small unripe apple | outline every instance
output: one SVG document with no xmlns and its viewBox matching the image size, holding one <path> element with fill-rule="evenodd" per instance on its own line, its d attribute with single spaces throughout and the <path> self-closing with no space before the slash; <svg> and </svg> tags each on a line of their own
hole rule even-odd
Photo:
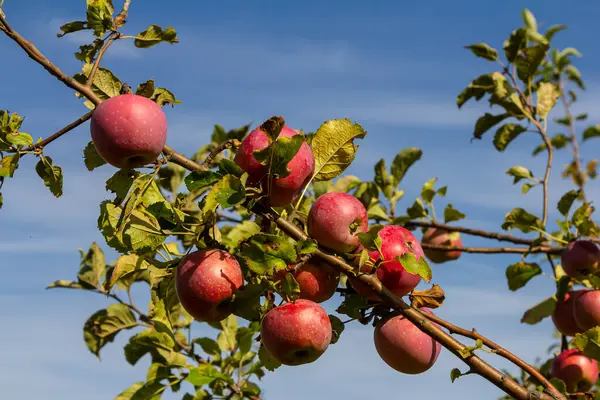
<svg viewBox="0 0 600 400">
<path fill-rule="evenodd" d="M 564 299 L 557 301 L 556 307 L 551 317 L 556 329 L 562 334 L 566 336 L 574 336 L 578 333 L 585 332 L 578 325 L 574 317 L 574 307 L 575 299 L 577 298 L 581 291 L 572 291 L 565 294 Z"/>
<path fill-rule="evenodd" d="M 108 99 L 97 105 L 92 115 L 90 126 L 92 140 L 99 155 L 108 163 L 117 168 L 134 168 L 143 166 L 157 159 L 166 143 L 167 133 L 167 124 L 166 117 L 161 107 L 153 101 L 143 96 L 132 94 L 123 94 Z"/>
<path fill-rule="evenodd" d="M 441 349 L 441 344 L 430 337 L 402 315 L 395 315 L 397 316 L 388 317 L 379 322 L 374 331 L 374 339 L 376 350 L 384 362 L 397 371 L 407 374 L 419 374 L 425 372 L 433 366 L 439 356 Z M 423 308 L 421 310 L 428 313 L 433 314 L 430 310 Z"/>
<path fill-rule="evenodd" d="M 402 265 L 396 258 L 406 253 L 413 253 L 418 261 L 424 254 L 423 249 L 414 235 L 408 230 L 402 227 L 393 225 L 388 225 L 381 229 L 378 233 L 381 238 L 381 250 L 384 258 L 377 268 L 376 273 L 377 277 L 386 288 L 398 296 L 404 296 L 414 289 L 421 282 L 421 276 L 407 272 Z M 356 278 L 348 279 L 356 291 L 361 294 L 368 297 L 373 300 L 380 300 L 379 296 L 367 285 Z M 373 264 L 380 259 L 380 252 L 376 250 L 369 252 L 370 260 Z M 370 273 L 372 269 L 365 263 L 361 268 L 361 272 Z"/>
<path fill-rule="evenodd" d="M 298 283 L 300 289 L 299 298 L 310 300 L 317 303 L 321 303 L 329 299 L 334 295 L 339 283 L 340 275 L 337 271 L 325 263 L 314 260 L 310 260 L 294 269 L 293 273 L 295 278 Z M 284 270 L 276 274 L 274 280 L 278 281 L 284 279 L 286 275 L 291 272 Z"/>
<path fill-rule="evenodd" d="M 356 198 L 349 194 L 341 192 L 329 192 L 318 197 L 310 209 L 307 221 L 307 228 L 309 235 L 323 246 L 339 253 L 348 253 L 354 251 L 361 243 L 357 233 L 367 232 L 368 228 L 368 219 L 367 212 L 363 204 Z"/>
<path fill-rule="evenodd" d="M 210 249 L 193 252 L 183 257 L 177 268 L 176 277 L 176 293 L 184 309 L 198 321 L 213 322 L 220 321 L 231 314 L 231 303 L 233 294 L 243 285 L 243 276 L 241 268 L 236 258 L 228 252 L 218 249 Z"/>
<path fill-rule="evenodd" d="M 434 227 L 429 227 L 424 233 L 420 244 L 427 244 L 439 246 L 462 247 L 462 240 L 459 232 L 449 232 L 443 229 Z M 448 251 L 443 251 L 424 248 L 424 255 L 433 263 L 442 263 L 458 259 L 461 256 L 462 252 L 458 250 Z"/>
<path fill-rule="evenodd" d="M 262 321 L 260 334 L 262 343 L 269 354 L 282 364 L 292 366 L 311 363 L 317 360 L 326 350 L 331 342 L 332 334 L 332 327 L 327 312 L 315 302 L 303 299 L 299 299 L 292 303 L 287 303 L 272 309 L 265 315 Z"/>
<path fill-rule="evenodd" d="M 551 376 L 560 379 L 565 382 L 567 392 L 587 392 L 592 388 L 598 379 L 599 371 L 597 362 L 593 359 L 585 356 L 582 352 L 577 349 L 571 349 L 561 352 L 553 361 L 551 367 Z"/>
<path fill-rule="evenodd" d="M 234 160 L 241 169 L 248 173 L 248 183 L 256 185 L 262 183 L 264 189 L 269 188 L 268 202 L 270 206 L 277 207 L 287 206 L 297 199 L 301 192 L 308 183 L 314 172 L 315 160 L 311 149 L 307 143 L 303 143 L 297 153 L 287 165 L 290 174 L 284 178 L 269 177 L 266 167 L 258 162 L 254 156 L 254 151 L 261 150 L 269 146 L 269 140 L 267 134 L 258 127 L 251 132 L 242 142 L 236 153 Z M 300 133 L 284 125 L 278 138 L 283 137 L 289 138 Z"/>
<path fill-rule="evenodd" d="M 588 274 L 596 272 L 600 269 L 600 250 L 596 244 L 588 240 L 577 240 L 569 243 L 563 251 L 561 255 L 561 264 L 566 274 L 571 277 L 576 279 Z"/>
<path fill-rule="evenodd" d="M 574 319 L 581 332 L 584 332 L 592 328 L 600 325 L 600 290 L 581 290 L 576 298 L 574 298 L 573 305 L 573 311 Z"/>
</svg>

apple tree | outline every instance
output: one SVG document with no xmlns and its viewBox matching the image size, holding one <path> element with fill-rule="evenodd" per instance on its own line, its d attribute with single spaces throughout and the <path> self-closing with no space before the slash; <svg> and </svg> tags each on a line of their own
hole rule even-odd
<svg viewBox="0 0 600 400">
<path fill-rule="evenodd" d="M 425 181 L 419 196 L 403 204 L 403 178 L 423 155 L 421 148 L 402 148 L 391 162 L 382 159 L 375 164 L 373 178 L 369 182 L 344 173 L 356 156 L 360 141 L 369 140 L 363 126 L 348 119 L 327 120 L 312 133 L 289 127 L 282 116 L 274 116 L 254 127 L 248 125 L 228 130 L 216 124 L 210 141 L 186 156 L 167 145 L 167 120 L 162 108 L 182 103 L 173 93 L 150 80 L 126 83 L 100 62 L 114 42 L 131 40 L 137 49 L 179 42 L 175 28 L 150 25 L 141 33 L 126 32 L 131 0 L 125 0 L 118 11 L 111 0 L 86 0 L 85 16 L 60 27 L 59 37 L 89 29 L 96 38 L 74 53 L 82 70 L 70 77 L 18 32 L 0 7 L 0 30 L 34 61 L 75 92 L 88 112 L 56 133 L 37 141 L 22 130 L 23 119 L 18 112 L 0 111 L 0 185 L 17 176 L 21 157 L 37 157 L 35 170 L 53 196 L 62 196 L 63 169 L 52 162 L 50 145 L 89 120 L 91 140 L 82 151 L 84 164 L 90 172 L 100 167 L 115 169 L 105 186 L 111 197 L 98 206 L 98 228 L 106 240 L 81 252 L 81 265 L 72 280 L 55 280 L 48 287 L 80 290 L 105 296 L 111 303 L 87 318 L 82 336 L 89 351 L 97 355 L 118 336 L 138 327 L 123 349 L 126 360 L 133 365 L 147 355 L 152 361 L 145 378 L 116 394 L 117 399 L 159 399 L 164 391 L 180 392 L 182 382 L 189 382 L 196 391 L 182 394 L 182 399 L 260 399 L 260 378 L 283 365 L 293 366 L 315 362 L 342 337 L 345 325 L 353 322 L 373 327 L 375 348 L 385 363 L 403 375 L 427 373 L 443 349 L 455 355 L 467 368 L 448 371 L 451 381 L 474 373 L 507 393 L 505 398 L 532 399 L 600 398 L 597 388 L 600 351 L 600 250 L 593 204 L 586 194 L 586 182 L 596 178 L 597 159 L 582 164 L 579 146 L 600 135 L 600 126 L 591 126 L 578 134 L 574 121 L 585 121 L 587 114 L 575 115 L 570 111 L 585 83 L 572 60 L 580 55 L 575 48 L 555 49 L 551 40 L 566 26 L 556 25 L 540 33 L 533 13 L 523 9 L 523 26 L 511 31 L 499 50 L 484 42 L 465 46 L 476 57 L 490 64 L 490 72 L 474 78 L 457 97 L 457 106 L 487 98 L 492 109 L 474 121 L 473 139 L 491 136 L 493 145 L 500 153 L 527 132 L 540 138 L 532 154 L 547 159 L 544 175 L 537 178 L 527 166 L 517 165 L 506 171 L 525 195 L 533 186 L 542 186 L 542 215 L 518 207 L 508 211 L 498 233 L 457 225 L 466 215 L 447 202 L 440 222 L 433 207 L 448 191 L 434 179 Z M 444 290 L 434 282 L 430 263 L 448 263 L 464 258 L 463 253 L 521 254 L 522 260 L 506 267 L 507 286 L 515 292 L 548 270 L 557 290 L 523 313 L 521 322 L 532 325 L 550 317 L 561 336 L 554 353 L 544 355 L 538 365 L 531 365 L 473 329 L 464 329 L 436 316 L 433 310 L 444 305 Z M 549 185 L 555 151 L 570 150 L 573 159 L 561 173 L 574 184 L 555 205 L 549 203 Z M 479 351 L 489 351 L 513 363 L 522 373 L 502 372 L 478 356 Z M 471 235 L 507 243 L 512 247 L 463 247 L 461 235 Z M 151 300 L 146 307 L 134 304 L 131 285 L 147 285 Z M 214 337 L 191 337 L 190 325 L 205 323 L 216 329 Z M 342 297 L 335 314 L 329 314 L 318 304 L 330 299 L 337 291 Z M 552 134 L 548 129 L 549 114 L 555 115 L 565 113 L 553 119 L 569 133 Z M 550 207 L 556 207 L 562 216 L 553 226 L 548 220 Z M 114 249 L 120 256 L 111 262 L 106 259 L 102 247 Z M 414 290 L 422 280 L 432 285 L 425 291 Z M 420 242 L 413 233 L 419 228 L 424 233 Z"/>
</svg>

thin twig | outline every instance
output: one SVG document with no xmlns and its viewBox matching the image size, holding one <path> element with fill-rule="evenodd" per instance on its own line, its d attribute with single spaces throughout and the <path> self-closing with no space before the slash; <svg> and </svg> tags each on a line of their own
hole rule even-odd
<svg viewBox="0 0 600 400">
<path fill-rule="evenodd" d="M 99 51 L 86 82 L 86 87 L 92 87 L 93 79 L 99 67 L 100 62 L 106 51 L 114 41 L 118 39 L 120 35 L 119 31 L 114 31 L 110 33 L 110 34 L 107 40 Z"/>
<path fill-rule="evenodd" d="M 115 24 L 117 28 L 124 26 L 126 22 L 131 1 L 132 0 L 125 0 L 124 3 L 123 7 L 119 14 L 115 17 Z"/>
<path fill-rule="evenodd" d="M 209 166 L 212 164 L 215 157 L 222 152 L 229 149 L 237 149 L 242 143 L 237 139 L 231 139 L 227 140 L 220 145 L 212 149 L 212 150 L 206 158 L 203 165 Z"/>
<path fill-rule="evenodd" d="M 459 251 L 467 253 L 478 253 L 495 254 L 504 253 L 527 254 L 535 254 L 539 253 L 554 254 L 560 254 L 564 248 L 558 247 L 539 246 L 527 248 L 506 247 L 490 248 L 463 247 L 459 246 L 444 246 L 421 243 L 422 248 L 447 252 L 454 251 Z"/>
<path fill-rule="evenodd" d="M 175 151 L 169 146 L 165 145 L 163 149 L 163 152 L 168 159 L 170 161 L 185 168 L 186 169 L 192 171 L 206 171 L 209 169 L 203 165 L 199 164 L 188 158 L 180 154 Z"/>
<path fill-rule="evenodd" d="M 31 145 L 23 151 L 31 151 L 43 148 L 50 143 L 72 130 L 81 125 L 92 117 L 93 109 L 76 120 L 67 125 L 55 133 L 43 140 L 38 143 Z"/>
</svg>

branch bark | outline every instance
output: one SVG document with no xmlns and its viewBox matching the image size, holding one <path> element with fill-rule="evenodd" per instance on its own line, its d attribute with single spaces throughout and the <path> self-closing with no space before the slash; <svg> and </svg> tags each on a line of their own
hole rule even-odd
<svg viewBox="0 0 600 400">
<path fill-rule="evenodd" d="M 36 149 L 40 149 L 44 147 L 60 137 L 65 134 L 79 126 L 90 119 L 94 111 L 90 111 L 81 117 L 66 126 L 50 136 L 38 143 L 32 145 L 25 149 L 25 151 L 32 151 Z"/>
<path fill-rule="evenodd" d="M 405 226 L 423 227 L 427 228 L 432 227 L 439 228 L 451 232 L 458 232 L 481 237 L 514 243 L 515 244 L 520 244 L 529 245 L 533 244 L 533 240 L 516 237 L 511 235 L 469 228 L 458 226 L 443 224 L 435 222 L 415 221 L 410 221 L 403 224 Z"/>
<path fill-rule="evenodd" d="M 527 254 L 535 254 L 539 253 L 552 254 L 560 254 L 563 249 L 559 247 L 537 246 L 528 248 L 506 247 L 479 248 L 473 247 L 449 246 L 434 245 L 421 243 L 422 248 L 449 252 L 458 250 L 462 252 L 469 253 L 499 254 L 502 253 Z"/>
</svg>

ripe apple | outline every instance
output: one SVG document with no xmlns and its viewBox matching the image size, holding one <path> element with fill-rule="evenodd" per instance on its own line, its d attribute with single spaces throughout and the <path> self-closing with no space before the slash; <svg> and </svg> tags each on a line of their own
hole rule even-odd
<svg viewBox="0 0 600 400">
<path fill-rule="evenodd" d="M 176 275 L 176 293 L 184 309 L 198 321 L 213 322 L 222 320 L 231 314 L 231 302 L 233 294 L 243 285 L 243 276 L 241 268 L 236 258 L 224 250 L 216 249 L 206 249 L 193 252 L 183 257 L 177 268 Z"/>
<path fill-rule="evenodd" d="M 339 192 L 329 192 L 318 197 L 310 209 L 307 221 L 307 229 L 310 236 L 316 240 L 323 246 L 340 253 L 346 253 L 351 252 L 357 248 L 361 243 L 357 233 L 366 232 L 368 229 L 368 221 L 367 212 L 363 204 L 356 198 L 350 194 Z"/>
<path fill-rule="evenodd" d="M 97 106 L 92 115 L 90 126 L 92 140 L 99 155 L 108 163 L 118 168 L 134 168 L 143 166 L 155 160 L 160 154 L 165 144 L 167 136 L 167 124 L 166 117 L 161 107 L 153 101 L 143 96 L 132 94 L 123 94 L 108 99 Z"/>
<path fill-rule="evenodd" d="M 564 299 L 557 301 L 556 307 L 551 317 L 556 329 L 562 334 L 566 336 L 574 336 L 578 333 L 584 332 L 584 330 L 580 329 L 574 317 L 574 304 L 581 291 L 572 291 L 565 294 Z"/>
<path fill-rule="evenodd" d="M 299 150 L 289 163 L 287 167 L 291 174 L 284 178 L 272 178 L 269 186 L 269 180 L 268 172 L 265 166 L 259 163 L 254 156 L 254 151 L 261 150 L 268 147 L 269 143 L 267 134 L 259 128 L 253 130 L 242 142 L 235 155 L 234 160 L 239 167 L 248 173 L 248 183 L 256 185 L 262 182 L 264 189 L 269 188 L 268 204 L 274 207 L 283 207 L 289 205 L 296 199 L 307 184 L 314 172 L 315 162 L 312 150 L 306 142 L 302 144 Z M 291 137 L 300 133 L 284 125 L 279 137 Z"/>
<path fill-rule="evenodd" d="M 425 372 L 433 366 L 439 356 L 441 349 L 440 343 L 431 338 L 410 321 L 401 315 L 395 315 L 386 318 L 379 322 L 374 331 L 374 340 L 376 349 L 380 357 L 391 367 L 397 371 L 407 374 L 419 374 Z M 433 314 L 429 309 L 423 308 L 421 310 L 428 313 Z"/>
<path fill-rule="evenodd" d="M 399 296 L 403 296 L 407 294 L 415 288 L 420 282 L 422 278 L 418 275 L 407 272 L 402 265 L 396 258 L 406 253 L 413 253 L 418 261 L 424 254 L 423 249 L 414 235 L 408 230 L 402 227 L 393 225 L 388 225 L 381 229 L 378 233 L 381 238 L 381 250 L 383 254 L 383 262 L 378 265 L 376 272 L 376 276 L 387 289 Z M 373 300 L 381 300 L 377 294 L 367 285 L 356 278 L 348 279 L 356 291 L 361 294 L 368 297 Z M 370 261 L 375 264 L 380 258 L 380 253 L 376 250 L 369 253 Z M 365 263 L 361 268 L 361 272 L 370 273 L 372 268 Z"/>
<path fill-rule="evenodd" d="M 462 240 L 459 232 L 449 232 L 441 228 L 429 227 L 424 233 L 420 244 L 427 244 L 439 246 L 458 246 L 462 247 Z M 444 251 L 429 249 L 424 249 L 425 256 L 432 262 L 437 264 L 458 259 L 461 256 L 462 252 L 458 250 L 450 251 Z"/>
<path fill-rule="evenodd" d="M 573 313 L 574 319 L 581 332 L 584 332 L 596 326 L 600 326 L 600 290 L 580 290 L 578 295 L 573 302 Z"/>
<path fill-rule="evenodd" d="M 596 244 L 588 240 L 576 240 L 569 243 L 567 247 L 563 251 L 561 255 L 561 263 L 564 270 L 567 275 L 573 278 L 580 278 L 585 275 L 598 271 L 600 259 L 600 250 Z"/>
<path fill-rule="evenodd" d="M 335 269 L 324 263 L 311 260 L 297 267 L 293 270 L 294 277 L 298 283 L 300 288 L 299 298 L 310 300 L 316 303 L 321 303 L 329 299 L 334 295 L 339 283 L 340 275 Z M 275 279 L 277 281 L 284 279 L 286 275 L 291 272 L 284 270 L 276 274 Z"/>
<path fill-rule="evenodd" d="M 587 357 L 577 349 L 571 349 L 561 352 L 553 361 L 551 367 L 551 376 L 560 379 L 565 382 L 567 392 L 586 392 L 591 389 L 598 379 L 599 371 L 596 360 Z"/>
<path fill-rule="evenodd" d="M 329 345 L 332 337 L 332 327 L 327 312 L 315 302 L 304 299 L 299 299 L 292 303 L 287 303 L 272 309 L 266 314 L 262 320 L 260 333 L 262 342 L 268 353 L 282 364 L 293 366 L 311 363 L 315 361 L 325 352 Z"/>
</svg>

